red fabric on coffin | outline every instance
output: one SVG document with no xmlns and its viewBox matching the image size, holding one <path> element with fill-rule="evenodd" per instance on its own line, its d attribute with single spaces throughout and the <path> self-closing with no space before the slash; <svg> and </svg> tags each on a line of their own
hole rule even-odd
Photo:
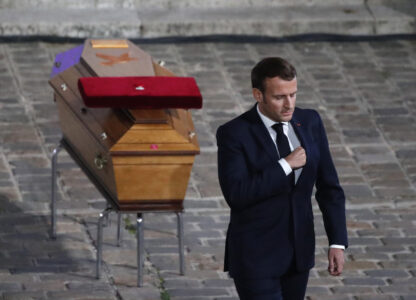
<svg viewBox="0 0 416 300">
<path fill-rule="evenodd" d="M 179 108 L 188 109 L 202 107 L 202 97 L 198 87 L 194 78 L 190 77 L 173 77 L 152 76 L 148 77 L 83 77 L 79 79 L 78 85 L 86 107 L 106 107 L 136 109 L 156 109 Z"/>
</svg>

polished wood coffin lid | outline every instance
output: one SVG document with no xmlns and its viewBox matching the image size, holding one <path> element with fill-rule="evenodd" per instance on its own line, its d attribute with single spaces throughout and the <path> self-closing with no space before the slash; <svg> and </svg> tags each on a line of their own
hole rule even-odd
<svg viewBox="0 0 416 300">
<path fill-rule="evenodd" d="M 94 47 L 93 43 L 97 44 L 97 40 L 85 40 L 84 47 L 80 60 L 81 64 L 89 70 L 92 76 L 102 77 L 109 76 L 154 76 L 155 72 L 153 66 L 151 56 L 129 41 L 125 40 L 120 40 L 118 41 L 123 42 L 129 47 L 111 47 L 109 46 L 104 48 L 98 47 Z"/>
</svg>

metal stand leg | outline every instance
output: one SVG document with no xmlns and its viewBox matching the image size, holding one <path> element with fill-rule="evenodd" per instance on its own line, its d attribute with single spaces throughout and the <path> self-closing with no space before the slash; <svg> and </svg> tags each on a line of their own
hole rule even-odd
<svg viewBox="0 0 416 300">
<path fill-rule="evenodd" d="M 101 272 L 102 252 L 102 245 L 103 225 L 103 221 L 108 215 L 111 209 L 112 208 L 107 208 L 101 213 L 100 213 L 98 221 L 97 236 L 97 252 L 96 271 L 96 278 L 100 280 Z"/>
<path fill-rule="evenodd" d="M 184 250 L 183 231 L 183 221 L 182 214 L 181 212 L 177 212 L 177 226 L 178 238 L 179 248 L 180 268 L 180 275 L 185 275 L 185 267 Z"/>
<path fill-rule="evenodd" d="M 143 275 L 144 255 L 144 251 L 143 224 L 143 218 L 141 213 L 137 213 L 137 254 L 138 274 L 137 283 L 138 287 L 142 287 L 143 285 Z"/>
<path fill-rule="evenodd" d="M 106 214 L 105 216 L 104 227 L 106 227 L 110 225 L 110 223 L 109 214 Z M 112 209 L 112 207 L 108 202 L 107 205 L 106 210 L 108 211 Z"/>
<path fill-rule="evenodd" d="M 56 178 L 57 160 L 58 154 L 62 148 L 62 146 L 60 142 L 59 145 L 53 150 L 52 157 L 52 171 L 51 192 L 51 203 L 50 207 L 51 209 L 51 232 L 50 234 L 52 239 L 56 239 L 56 185 L 57 187 Z"/>
<path fill-rule="evenodd" d="M 120 247 L 122 236 L 121 223 L 121 219 L 122 215 L 121 212 L 118 212 L 117 229 L 117 247 Z"/>
</svg>

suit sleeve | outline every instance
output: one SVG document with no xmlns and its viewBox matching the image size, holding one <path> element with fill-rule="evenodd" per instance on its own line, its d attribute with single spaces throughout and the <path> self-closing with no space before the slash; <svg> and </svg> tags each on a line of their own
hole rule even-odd
<svg viewBox="0 0 416 300">
<path fill-rule="evenodd" d="M 217 132 L 218 158 L 218 173 L 220 185 L 226 201 L 232 210 L 242 210 L 251 206 L 258 202 L 262 201 L 280 193 L 288 191 L 290 186 L 289 181 L 282 167 L 277 163 L 268 165 L 267 167 L 259 171 L 254 172 L 250 170 L 241 138 L 227 132 L 227 128 L 220 127 Z"/>
<path fill-rule="evenodd" d="M 339 183 L 338 177 L 330 152 L 326 133 L 321 119 L 318 113 L 316 113 L 319 121 L 320 143 L 320 156 L 316 184 L 316 192 L 315 197 L 318 203 L 323 216 L 324 224 L 330 246 L 334 244 L 348 246 L 348 242 L 346 225 L 345 206 L 345 197 L 344 192 Z"/>
</svg>

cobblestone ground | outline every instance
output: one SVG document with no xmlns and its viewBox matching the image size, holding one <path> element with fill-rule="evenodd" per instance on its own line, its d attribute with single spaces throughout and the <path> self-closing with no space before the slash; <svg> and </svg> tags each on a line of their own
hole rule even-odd
<svg viewBox="0 0 416 300">
<path fill-rule="evenodd" d="M 47 83 L 54 56 L 76 45 L 69 44 L 25 43 L 0 44 L 0 295 L 4 300 L 17 299 L 172 299 L 229 300 L 237 298 L 232 282 L 222 270 L 224 241 L 229 211 L 217 183 L 215 130 L 219 125 L 251 107 L 249 72 L 254 63 L 264 56 L 279 55 L 287 58 L 297 66 L 299 86 L 298 106 L 318 109 L 324 119 L 333 155 L 347 198 L 350 246 L 346 252 L 348 265 L 342 277 L 329 277 L 326 271 L 327 242 L 318 209 L 314 204 L 317 240 L 316 267 L 312 270 L 307 294 L 309 300 L 316 299 L 416 299 L 416 41 L 386 41 L 388 42 L 239 44 L 215 43 L 185 44 L 148 44 L 141 46 L 155 58 L 165 60 L 168 68 L 180 75 L 196 76 L 204 97 L 204 109 L 192 112 L 202 151 L 195 163 L 185 202 L 185 216 L 186 276 L 179 276 L 178 265 L 175 214 L 145 214 L 145 245 L 146 255 L 144 288 L 136 288 L 136 243 L 133 235 L 125 231 L 121 248 L 115 245 L 116 226 L 114 214 L 105 230 L 103 279 L 95 280 L 95 243 L 97 215 L 105 206 L 104 200 L 63 150 L 59 158 L 58 238 L 54 241 L 48 238 L 49 218 L 51 152 L 61 137 L 56 109 L 52 97 L 52 90 Z"/>
</svg>

